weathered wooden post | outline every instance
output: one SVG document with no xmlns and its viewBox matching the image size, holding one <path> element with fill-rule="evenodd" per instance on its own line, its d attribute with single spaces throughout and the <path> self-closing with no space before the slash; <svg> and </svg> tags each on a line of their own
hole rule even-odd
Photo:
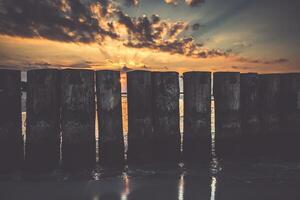
<svg viewBox="0 0 300 200">
<path fill-rule="evenodd" d="M 214 74 L 214 89 L 215 107 L 216 137 L 216 152 L 218 157 L 222 159 L 235 159 L 240 157 L 239 146 L 240 148 L 241 132 L 240 104 L 240 73 L 232 72 L 218 72 Z"/>
<path fill-rule="evenodd" d="M 184 84 L 184 123 L 183 146 L 183 160 L 187 163 L 204 162 L 206 163 L 210 161 L 211 157 L 211 72 L 188 72 L 183 74 Z"/>
<path fill-rule="evenodd" d="M 298 142 L 300 139 L 300 80 L 300 73 L 292 73 L 286 74 L 281 75 L 281 103 L 280 101 L 282 128 L 281 126 L 282 132 L 282 140 L 283 144 L 280 145 L 284 147 L 281 150 L 281 155 L 282 159 L 293 160 L 291 161 L 296 161 L 300 159 L 299 154 L 299 150 L 300 150 Z"/>
<path fill-rule="evenodd" d="M 179 77 L 177 72 L 152 72 L 152 87 L 153 95 L 152 93 L 153 113 L 153 120 L 155 140 L 155 160 L 159 162 L 163 162 L 178 163 L 180 156 L 180 139 L 179 116 L 179 97 L 180 93 L 179 86 Z"/>
<path fill-rule="evenodd" d="M 60 87 L 60 75 L 58 70 L 50 69 L 45 69 L 43 70 L 32 70 L 27 72 L 27 97 L 26 140 L 26 151 L 25 158 L 27 170 L 41 171 L 44 170 L 53 170 L 59 166 L 60 156 Z"/>
<path fill-rule="evenodd" d="M 97 92 L 97 107 L 98 113 L 99 135 L 99 158 L 101 166 L 105 166 L 122 167 L 124 164 L 124 143 L 122 123 L 121 91 L 120 72 L 114 71 L 103 70 L 103 71 L 96 71 L 97 85 L 96 84 Z"/>
<path fill-rule="evenodd" d="M 15 170 L 20 169 L 23 159 L 23 143 L 21 123 L 21 75 L 20 71 L 0 69 L 0 74 L 0 164 L 0 172 L 7 172 Z"/>
<path fill-rule="evenodd" d="M 254 148 L 257 144 L 260 139 L 260 131 L 259 108 L 259 78 L 258 74 L 254 73 L 248 73 L 246 74 L 241 74 L 241 116 L 242 136 L 242 140 L 241 149 L 240 149 L 244 159 L 255 159 L 261 153 L 258 149 Z"/>
<path fill-rule="evenodd" d="M 132 71 L 127 73 L 127 85 L 128 107 L 128 151 L 127 156 L 129 164 L 140 164 L 151 163 L 153 160 L 154 142 L 152 114 L 152 100 L 153 96 L 152 93 L 152 89 L 151 72 L 145 71 Z"/>
<path fill-rule="evenodd" d="M 260 114 L 261 130 L 260 143 L 258 147 L 262 153 L 260 154 L 269 158 L 273 158 L 278 159 L 278 147 L 277 145 L 280 139 L 281 122 L 280 119 L 280 107 L 281 81 L 280 74 L 264 74 L 259 76 L 260 85 L 259 94 L 259 108 Z"/>
<path fill-rule="evenodd" d="M 72 70 L 68 69 L 66 70 L 62 70 L 61 79 L 61 118 L 62 140 L 62 162 L 63 168 L 68 170 L 89 169 L 93 168 L 95 163 L 96 158 L 95 154 L 96 150 L 95 143 L 95 94 L 94 71 L 86 70 Z"/>
</svg>

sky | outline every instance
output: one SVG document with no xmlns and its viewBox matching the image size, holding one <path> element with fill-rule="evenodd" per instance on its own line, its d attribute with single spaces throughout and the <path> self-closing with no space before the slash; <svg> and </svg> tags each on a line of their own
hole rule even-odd
<svg viewBox="0 0 300 200">
<path fill-rule="evenodd" d="M 135 69 L 159 71 L 232 71 L 265 73 L 292 72 L 300 72 L 300 0 L 167 0 L 0 0 L 0 68 L 15 68 L 25 70 L 36 68 L 70 68 L 111 69 L 125 71 Z"/>
</svg>

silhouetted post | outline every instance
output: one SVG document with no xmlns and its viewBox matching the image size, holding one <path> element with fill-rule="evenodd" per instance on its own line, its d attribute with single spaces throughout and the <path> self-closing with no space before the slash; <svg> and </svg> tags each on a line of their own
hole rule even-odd
<svg viewBox="0 0 300 200">
<path fill-rule="evenodd" d="M 25 154 L 26 168 L 29 170 L 39 171 L 46 170 L 53 170 L 59 166 L 60 156 L 60 89 L 60 75 L 58 70 L 50 69 L 43 70 L 32 70 L 27 72 L 27 116 L 26 121 L 26 156 Z"/>
<path fill-rule="evenodd" d="M 183 146 L 183 158 L 186 163 L 209 162 L 211 158 L 211 72 L 188 72 L 183 74 L 184 84 L 184 123 Z"/>
<path fill-rule="evenodd" d="M 153 129 L 152 112 L 152 89 L 151 72 L 143 71 L 133 71 L 127 73 L 127 84 L 128 106 L 128 151 L 127 156 L 129 164 L 141 164 L 150 163 L 153 161 L 154 141 Z"/>
<path fill-rule="evenodd" d="M 21 120 L 21 75 L 20 71 L 11 70 L 7 70 L 1 69 L 0 72 L 0 172 L 7 172 L 15 170 L 20 169 L 23 159 L 23 144 Z"/>
<path fill-rule="evenodd" d="M 261 155 L 277 159 L 278 157 L 278 146 L 277 145 L 280 139 L 280 130 L 281 126 L 280 117 L 280 93 L 281 81 L 280 74 L 264 74 L 260 76 L 260 86 L 259 97 L 260 101 L 259 106 L 260 115 L 261 129 L 260 145 L 257 146 L 261 148 Z"/>
<path fill-rule="evenodd" d="M 254 73 L 249 73 L 245 74 L 241 74 L 241 115 L 242 131 L 242 135 L 241 154 L 242 152 L 245 159 L 252 159 L 257 157 L 261 153 L 258 149 L 254 148 L 257 144 L 260 139 L 260 131 L 259 108 L 259 78 L 258 74 Z"/>
<path fill-rule="evenodd" d="M 179 86 L 179 77 L 177 72 L 153 72 L 152 75 L 153 97 L 153 118 L 154 132 L 156 140 L 155 145 L 155 160 L 160 162 L 164 162 L 177 163 L 180 157 L 180 139 L 179 116 L 179 97 L 180 93 Z"/>
<path fill-rule="evenodd" d="M 99 154 L 100 164 L 103 166 L 109 166 L 120 167 L 124 165 L 124 142 L 122 124 L 121 90 L 120 77 L 120 72 L 114 71 L 109 71 L 105 70 L 96 72 L 97 82 L 97 107 L 98 113 L 99 135 Z"/>
<path fill-rule="evenodd" d="M 300 160 L 299 152 L 300 148 L 298 143 L 300 139 L 300 80 L 300 73 L 291 73 L 289 74 L 285 74 L 281 75 L 281 98 L 280 109 L 281 107 L 282 133 L 283 147 L 285 147 L 281 149 L 282 155 L 280 156 L 284 159 L 293 160 Z"/>
<path fill-rule="evenodd" d="M 221 158 L 230 159 L 240 157 L 239 149 L 241 137 L 241 130 L 240 107 L 240 73 L 230 72 L 219 72 L 214 74 L 214 88 L 215 110 L 216 134 L 216 152 L 218 157 Z"/>
<path fill-rule="evenodd" d="M 62 109 L 61 113 L 62 143 L 62 162 L 63 168 L 68 170 L 89 169 L 93 168 L 95 163 L 95 154 L 96 150 L 95 143 L 95 96 L 94 71 L 86 70 L 62 70 L 61 95 L 61 101 Z"/>
</svg>

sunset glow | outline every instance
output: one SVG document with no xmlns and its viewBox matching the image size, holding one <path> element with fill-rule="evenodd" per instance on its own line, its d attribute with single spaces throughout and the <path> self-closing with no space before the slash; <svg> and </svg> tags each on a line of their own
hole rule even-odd
<svg viewBox="0 0 300 200">
<path fill-rule="evenodd" d="M 296 36 L 300 31 L 299 23 L 294 20 L 297 16 L 296 9 L 299 3 L 292 0 L 289 5 L 281 5 L 280 1 L 266 1 L 230 0 L 223 9 L 218 0 L 204 1 L 162 1 L 154 3 L 147 1 L 103 1 L 105 4 L 95 0 L 56 0 L 53 4 L 47 1 L 43 3 L 38 3 L 34 6 L 39 12 L 32 11 L 17 1 L 4 1 L 0 6 L 0 13 L 3 18 L 0 25 L 0 68 L 19 68 L 25 70 L 35 68 L 80 68 L 125 70 L 137 69 L 184 72 L 192 70 L 207 71 L 233 71 L 266 73 L 275 72 L 291 72 L 300 71 L 300 60 L 297 54 L 299 50 L 299 40 Z"/>
</svg>

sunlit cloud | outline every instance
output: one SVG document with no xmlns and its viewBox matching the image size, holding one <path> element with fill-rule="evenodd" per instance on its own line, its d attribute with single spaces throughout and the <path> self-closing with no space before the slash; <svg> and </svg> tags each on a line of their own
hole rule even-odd
<svg viewBox="0 0 300 200">
<path fill-rule="evenodd" d="M 124 71 L 134 69 L 161 70 L 174 70 L 182 72 L 188 70 L 246 70 L 297 70 L 299 63 L 296 56 L 283 51 L 279 44 L 275 47 L 258 42 L 257 29 L 252 28 L 253 23 L 249 28 L 236 18 L 234 22 L 229 25 L 219 17 L 217 21 L 207 21 L 193 17 L 189 20 L 184 16 L 177 16 L 177 13 L 158 13 L 145 9 L 145 5 L 155 5 L 149 1 L 124 0 L 120 1 L 110 0 L 57 0 L 49 1 L 27 0 L 3 0 L 0 5 L 0 67 L 33 68 L 66 68 L 119 69 Z M 173 10 L 185 9 L 188 17 L 197 9 L 195 16 L 202 12 L 202 8 L 213 5 L 213 2 L 201 0 L 161 0 L 157 7 L 164 6 L 171 9 L 167 4 L 177 5 Z M 272 51 L 263 51 L 264 47 L 272 48 Z M 213 11 L 206 16 L 212 19 Z M 228 16 L 223 13 L 224 19 L 228 20 Z M 235 28 L 232 32 L 228 27 Z M 289 47 L 289 43 L 284 45 Z"/>
</svg>

